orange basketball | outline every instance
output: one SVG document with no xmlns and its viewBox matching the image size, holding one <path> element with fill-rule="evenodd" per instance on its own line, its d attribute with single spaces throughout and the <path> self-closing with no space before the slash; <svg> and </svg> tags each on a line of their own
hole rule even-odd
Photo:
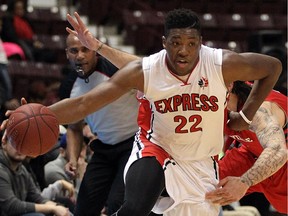
<svg viewBox="0 0 288 216">
<path fill-rule="evenodd" d="M 36 157 L 43 154 L 47 153 L 57 142 L 59 134 L 59 124 L 57 119 L 53 112 L 49 110 L 46 106 L 40 104 L 34 103 L 29 103 L 19 107 L 10 115 L 6 129 L 7 135 L 8 140 L 17 151 L 27 156 Z"/>
</svg>

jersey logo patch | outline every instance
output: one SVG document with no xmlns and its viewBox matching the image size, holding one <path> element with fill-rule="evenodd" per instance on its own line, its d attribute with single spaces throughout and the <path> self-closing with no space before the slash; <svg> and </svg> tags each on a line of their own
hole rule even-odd
<svg viewBox="0 0 288 216">
<path fill-rule="evenodd" d="M 209 83 L 207 78 L 203 77 L 198 81 L 198 85 L 203 88 L 208 86 Z"/>
</svg>

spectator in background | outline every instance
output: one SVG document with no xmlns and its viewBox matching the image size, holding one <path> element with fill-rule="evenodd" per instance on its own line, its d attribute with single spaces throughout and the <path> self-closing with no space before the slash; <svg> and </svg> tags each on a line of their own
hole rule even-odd
<svg viewBox="0 0 288 216">
<path fill-rule="evenodd" d="M 54 82 L 50 82 L 47 86 L 46 90 L 46 94 L 45 98 L 43 102 L 43 105 L 50 105 L 60 100 L 59 97 L 58 93 L 60 85 L 60 82 L 58 81 L 52 81 Z"/>
<path fill-rule="evenodd" d="M 66 135 L 67 134 L 63 134 L 61 137 L 60 142 L 59 153 L 58 157 L 54 160 L 48 162 L 44 167 L 45 177 L 45 181 L 47 185 L 52 184 L 56 181 L 59 180 L 63 179 L 73 184 L 74 184 L 65 171 L 65 165 L 67 164 L 68 160 L 66 149 L 67 144 Z M 79 169 L 77 180 L 81 181 L 85 171 L 87 165 L 86 158 L 87 143 L 83 143 L 83 145 L 78 161 L 79 166 L 81 163 L 81 172 Z M 84 137 L 84 141 L 89 140 L 89 138 Z"/>
<path fill-rule="evenodd" d="M 22 49 L 18 44 L 10 42 L 4 42 L 3 45 L 5 51 L 8 59 L 11 60 L 25 60 L 26 58 L 24 53 Z"/>
<path fill-rule="evenodd" d="M 45 182 L 45 177 L 44 166 L 49 162 L 56 159 L 58 157 L 59 153 L 60 140 L 62 135 L 66 133 L 66 128 L 61 125 L 60 124 L 59 131 L 60 131 L 57 143 L 55 143 L 55 145 L 50 151 L 45 154 L 39 156 L 35 158 L 31 158 L 30 157 L 28 166 L 26 168 L 30 170 L 30 172 L 34 174 L 35 183 L 36 181 L 39 185 L 39 189 L 40 188 L 42 192 L 42 190 L 47 187 L 46 180 Z"/>
<path fill-rule="evenodd" d="M 1 43 L 3 46 L 5 52 L 8 59 L 15 60 L 25 60 L 26 58 L 23 50 L 18 44 L 11 42 L 3 42 L 0 37 Z M 4 17 L 0 16 L 0 35 L 1 36 L 2 29 L 3 23 L 3 18 Z M 1 51 L 2 53 L 2 49 L 1 47 Z"/>
<path fill-rule="evenodd" d="M 69 210 L 63 206 L 57 205 L 57 203 L 48 200 L 41 196 L 41 194 L 30 174 L 27 170 L 23 164 L 23 162 L 26 158 L 26 156 L 17 152 L 12 146 L 8 140 L 4 141 L 2 139 L 2 147 L 0 150 L 0 213 L 1 216 L 9 216 L 14 215 L 27 216 L 34 215 L 31 213 L 40 213 L 36 216 L 47 215 L 51 214 L 57 216 L 69 216 L 70 214 Z"/>
<path fill-rule="evenodd" d="M 63 179 L 56 180 L 56 181 L 50 184 L 46 185 L 42 188 L 41 188 L 36 175 L 30 164 L 30 162 L 32 158 L 28 157 L 27 156 L 24 162 L 23 160 L 23 164 L 27 170 L 30 174 L 35 184 L 41 193 L 41 196 L 46 199 L 51 200 L 64 206 L 68 208 L 70 212 L 74 212 L 75 202 L 75 189 L 73 183 L 67 181 Z"/>
<path fill-rule="evenodd" d="M 12 82 L 10 78 L 10 74 L 9 74 L 7 65 L 9 59 L 20 59 L 25 58 L 23 51 L 17 44 L 4 42 L 2 40 L 0 36 L 0 122 L 2 122 L 5 118 L 5 114 L 6 110 L 11 110 L 15 109 L 20 106 L 19 100 L 17 98 L 13 97 L 13 89 Z M 2 26 L 2 17 L 0 17 L 0 34 L 1 36 Z"/>
<path fill-rule="evenodd" d="M 69 209 L 70 213 L 74 211 L 76 198 L 74 197 L 76 196 L 75 192 L 75 188 L 73 184 L 65 180 L 58 180 L 53 183 L 54 184 L 49 184 L 47 187 L 42 190 L 41 194 L 44 198 L 60 203 Z"/>
<path fill-rule="evenodd" d="M 8 74 L 7 65 L 8 61 L 7 58 L 3 45 L 1 38 L 0 40 L 0 122 L 4 121 L 6 109 L 7 110 L 11 110 L 15 109 L 20 106 L 20 105 L 19 101 L 15 98 L 13 98 L 12 85 L 9 73 Z"/>
<path fill-rule="evenodd" d="M 86 157 L 86 151 L 88 143 L 84 144 L 78 160 L 78 175 L 76 179 L 72 180 L 68 176 L 65 171 L 65 166 L 68 162 L 67 154 L 66 149 L 67 143 L 66 138 L 66 134 L 63 134 L 60 139 L 59 146 L 59 154 L 56 159 L 49 162 L 44 166 L 45 178 L 46 185 L 51 188 L 55 188 L 55 183 L 57 188 L 57 194 L 54 195 L 55 200 L 59 202 L 64 202 L 71 207 L 71 202 L 67 198 L 67 193 L 61 193 L 61 187 L 66 190 L 68 186 L 68 188 L 73 187 L 73 191 L 76 193 L 70 199 L 73 203 L 73 212 L 74 210 L 74 206 L 79 188 L 80 184 L 87 166 Z M 62 184 L 56 183 L 56 182 L 61 181 Z"/>
<path fill-rule="evenodd" d="M 35 34 L 31 25 L 26 15 L 26 3 L 22 0 L 12 0 L 8 2 L 7 14 L 3 18 L 3 30 L 1 33 L 1 38 L 6 42 L 13 42 L 19 45 L 23 50 L 27 59 L 27 60 L 34 61 L 55 62 L 55 57 L 52 52 L 44 49 L 44 44 L 39 41 L 34 39 Z"/>
<path fill-rule="evenodd" d="M 47 80 L 41 79 L 34 79 L 34 80 L 30 82 L 30 84 L 28 88 L 28 94 L 27 101 L 30 103 L 40 103 L 46 106 L 50 105 L 58 101 L 59 101 L 58 92 L 60 84 L 60 82 L 56 81 Z"/>
<path fill-rule="evenodd" d="M 28 94 L 27 101 L 31 103 L 39 103 L 43 104 L 44 101 L 46 97 L 47 89 L 47 85 L 45 81 L 41 79 L 36 79 L 32 81 L 31 80 L 28 90 Z"/>
<path fill-rule="evenodd" d="M 47 185 L 52 184 L 56 181 L 62 179 L 68 181 L 73 184 L 73 180 L 72 182 L 69 177 L 65 172 L 65 169 L 64 169 L 67 162 L 66 145 L 66 134 L 63 134 L 61 137 L 59 151 L 58 157 L 56 159 L 49 162 L 44 166 L 45 177 L 45 181 Z"/>
</svg>

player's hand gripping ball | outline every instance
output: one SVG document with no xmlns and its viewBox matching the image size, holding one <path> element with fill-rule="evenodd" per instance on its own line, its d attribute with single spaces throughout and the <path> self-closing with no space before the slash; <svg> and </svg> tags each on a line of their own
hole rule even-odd
<svg viewBox="0 0 288 216">
<path fill-rule="evenodd" d="M 57 142 L 59 134 L 59 124 L 57 119 L 53 112 L 48 109 L 47 107 L 40 104 L 34 103 L 29 103 L 19 107 L 10 115 L 6 129 L 7 135 L 8 140 L 17 151 L 27 156 L 34 157 L 47 153 Z"/>
</svg>

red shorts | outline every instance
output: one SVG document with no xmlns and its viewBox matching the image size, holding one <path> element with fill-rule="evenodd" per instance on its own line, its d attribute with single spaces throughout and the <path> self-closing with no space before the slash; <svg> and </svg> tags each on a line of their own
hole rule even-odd
<svg viewBox="0 0 288 216">
<path fill-rule="evenodd" d="M 138 142 L 139 145 L 137 145 L 139 148 L 139 152 L 141 152 L 141 157 L 155 157 L 162 167 L 164 166 L 165 162 L 166 159 L 170 159 L 172 158 L 164 149 L 148 140 L 145 136 L 141 133 L 139 137 Z"/>
<path fill-rule="evenodd" d="M 148 157 L 155 157 L 163 169 L 164 171 L 165 169 L 165 163 L 169 163 L 170 162 L 172 158 L 164 149 L 148 140 L 145 135 L 140 132 L 138 132 L 135 137 L 135 139 L 132 151 L 128 161 L 126 164 L 124 171 L 124 179 L 126 179 L 126 175 L 129 168 L 134 162 L 141 158 Z"/>
</svg>

